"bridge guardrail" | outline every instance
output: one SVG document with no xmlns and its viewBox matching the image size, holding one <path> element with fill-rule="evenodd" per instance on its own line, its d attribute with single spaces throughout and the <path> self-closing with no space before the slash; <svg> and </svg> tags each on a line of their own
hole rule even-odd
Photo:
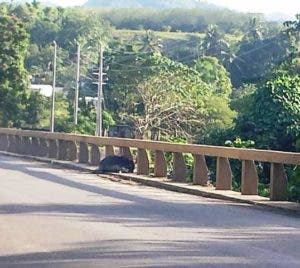
<svg viewBox="0 0 300 268">
<path fill-rule="evenodd" d="M 104 152 L 105 156 L 115 154 L 114 148 L 118 146 L 120 154 L 132 157 L 131 147 L 137 149 L 137 174 L 144 175 L 150 175 L 148 150 L 154 152 L 154 177 L 167 177 L 167 165 L 165 154 L 167 152 L 173 153 L 173 180 L 181 182 L 185 181 L 186 177 L 186 165 L 183 154 L 188 153 L 192 154 L 194 159 L 193 182 L 196 185 L 206 186 L 209 179 L 209 172 L 205 156 L 216 157 L 216 190 L 231 190 L 232 186 L 232 171 L 229 159 L 236 159 L 242 161 L 242 172 L 241 177 L 242 181 L 241 192 L 244 195 L 258 195 L 258 175 L 255 161 L 263 162 L 267 162 L 271 164 L 270 180 L 270 199 L 274 201 L 285 200 L 287 187 L 287 177 L 284 166 L 285 164 L 294 165 L 300 165 L 300 153 L 249 149 L 242 149 L 217 146 L 182 144 L 131 139 L 99 137 L 60 133 L 55 133 L 4 128 L 0 128 L 0 151 L 6 151 L 19 154 L 29 155 L 52 158 L 62 160 L 75 161 L 97 165 L 100 160 L 100 146 L 105 148 Z"/>
</svg>

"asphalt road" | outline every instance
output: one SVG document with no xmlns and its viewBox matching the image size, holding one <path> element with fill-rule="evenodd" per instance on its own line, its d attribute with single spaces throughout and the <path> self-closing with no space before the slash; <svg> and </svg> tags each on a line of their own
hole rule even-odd
<svg viewBox="0 0 300 268">
<path fill-rule="evenodd" d="M 134 185 L 102 179 L 93 174 L 85 174 L 74 171 L 53 168 L 48 165 L 0 155 L 0 267 L 112 267 L 286 267 L 300 267 L 300 219 L 278 213 L 256 209 L 249 205 L 232 203 L 186 195 L 138 185 Z"/>
</svg>

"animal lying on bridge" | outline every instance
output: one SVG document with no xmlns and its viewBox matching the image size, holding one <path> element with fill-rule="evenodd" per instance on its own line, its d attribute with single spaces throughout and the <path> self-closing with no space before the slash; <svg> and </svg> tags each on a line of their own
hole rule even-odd
<svg viewBox="0 0 300 268">
<path fill-rule="evenodd" d="M 130 159 L 124 156 L 108 156 L 104 158 L 104 159 L 100 161 L 98 169 L 94 170 L 93 173 L 96 174 L 101 174 L 113 172 L 116 173 L 120 172 L 127 173 L 133 173 L 135 166 L 134 162 Z"/>
</svg>

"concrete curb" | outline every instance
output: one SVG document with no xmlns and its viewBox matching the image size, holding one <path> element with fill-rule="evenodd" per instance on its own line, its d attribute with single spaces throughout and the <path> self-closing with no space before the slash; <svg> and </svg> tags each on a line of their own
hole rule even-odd
<svg viewBox="0 0 300 268">
<path fill-rule="evenodd" d="M 133 181 L 147 186 L 164 189 L 170 191 L 178 192 L 188 194 L 210 198 L 242 203 L 254 205 L 257 208 L 266 209 L 291 215 L 300 216 L 300 203 L 271 201 L 267 198 L 256 196 L 246 196 L 234 191 L 219 191 L 212 188 L 204 187 L 182 183 L 176 183 L 166 179 L 132 174 L 110 173 L 115 177 L 125 180 Z M 0 151 L 1 156 L 2 155 L 21 158 L 50 164 L 51 165 L 84 172 L 89 172 L 94 171 L 95 167 L 73 162 L 26 155 L 22 155 Z"/>
<path fill-rule="evenodd" d="M 239 203 L 243 203 L 253 205 L 258 208 L 264 209 L 291 214 L 295 215 L 300 217 L 300 204 L 286 201 L 282 202 L 274 202 L 269 200 L 269 198 L 265 198 L 256 196 L 243 196 L 236 192 L 232 193 L 234 191 L 218 191 L 213 189 L 209 190 L 203 189 L 208 187 L 204 187 L 192 185 L 187 185 L 183 183 L 175 183 L 168 181 L 162 181 L 162 179 L 147 177 L 131 174 L 114 174 L 113 175 L 122 178 L 120 179 L 130 180 L 152 187 L 160 188 L 165 190 L 178 192 L 188 194 L 210 198 L 224 200 Z M 223 192 L 230 192 L 227 194 Z M 194 189 L 197 187 L 199 189 Z M 258 198 L 260 200 L 255 200 Z"/>
</svg>

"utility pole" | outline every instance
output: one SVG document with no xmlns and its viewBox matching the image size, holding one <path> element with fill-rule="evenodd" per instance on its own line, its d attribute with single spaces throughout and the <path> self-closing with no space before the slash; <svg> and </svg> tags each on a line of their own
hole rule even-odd
<svg viewBox="0 0 300 268">
<path fill-rule="evenodd" d="M 76 81 L 75 98 L 74 118 L 74 124 L 77 125 L 78 123 L 78 106 L 79 94 L 80 76 L 80 58 L 81 48 L 79 42 L 77 44 L 77 66 Z"/>
<path fill-rule="evenodd" d="M 54 132 L 55 114 L 55 96 L 56 78 L 56 69 L 57 51 L 57 45 L 56 41 L 53 41 L 54 46 L 54 50 L 53 67 L 53 79 L 52 96 L 52 100 L 51 113 L 50 128 L 50 132 Z"/>
<path fill-rule="evenodd" d="M 100 50 L 99 63 L 98 82 L 98 91 L 97 98 L 98 96 L 97 107 L 97 121 L 96 136 L 102 136 L 103 130 L 103 48 L 101 44 L 100 45 Z"/>
</svg>

